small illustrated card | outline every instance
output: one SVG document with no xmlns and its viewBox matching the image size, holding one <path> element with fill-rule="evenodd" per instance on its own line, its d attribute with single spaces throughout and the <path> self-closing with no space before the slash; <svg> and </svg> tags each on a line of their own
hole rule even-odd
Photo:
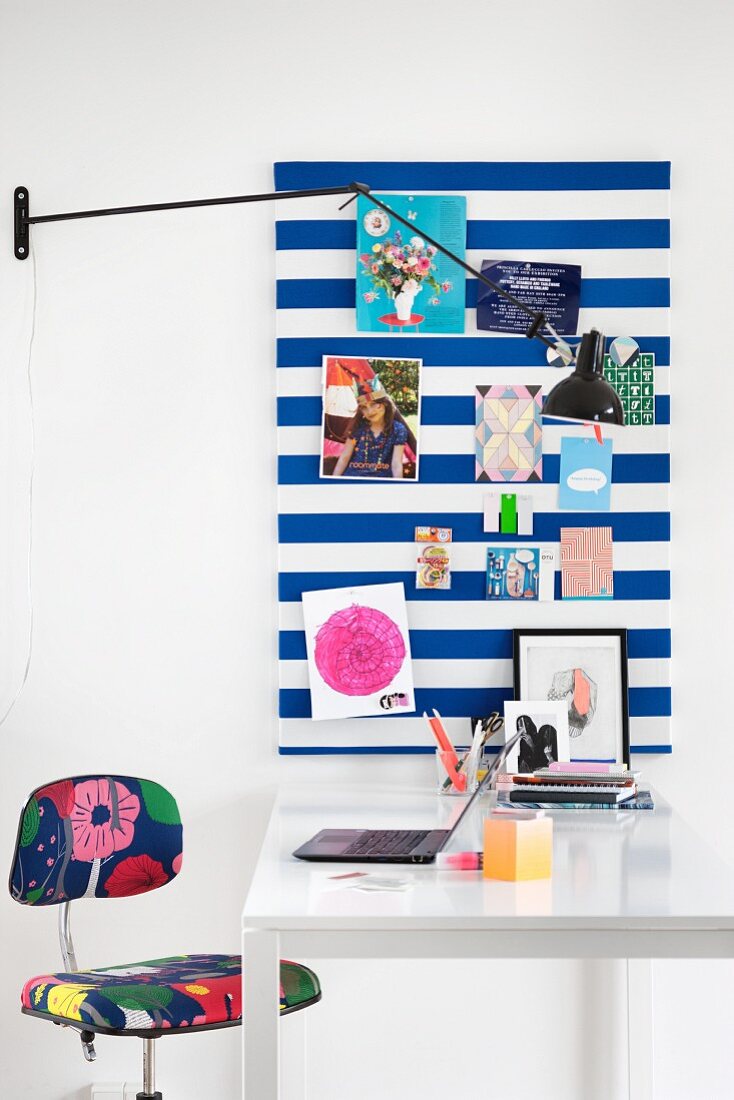
<svg viewBox="0 0 734 1100">
<path fill-rule="evenodd" d="M 613 599 L 613 544 L 611 527 L 593 527 L 589 528 L 561 528 L 561 541 L 562 598 L 580 600 Z"/>
<path fill-rule="evenodd" d="M 450 547 L 453 529 L 422 526 L 415 527 L 415 538 L 418 552 L 416 566 L 416 589 L 433 590 L 447 590 L 451 588 L 450 556 Z"/>
<path fill-rule="evenodd" d="M 563 699 L 559 701 L 507 701 L 504 705 L 505 729 L 505 743 L 519 731 L 521 737 L 506 758 L 506 772 L 531 773 L 552 763 L 570 760 L 570 745 L 567 701 Z"/>
<path fill-rule="evenodd" d="M 528 546 L 514 547 L 506 545 L 487 548 L 487 559 L 485 592 L 487 600 L 550 601 L 554 599 L 555 568 L 556 552 L 554 546 Z"/>
<path fill-rule="evenodd" d="M 609 511 L 611 504 L 611 489 L 613 444 L 611 439 L 604 440 L 601 444 L 593 437 L 577 437 L 563 436 L 561 441 L 559 504 L 560 509 L 576 511 Z"/>
<path fill-rule="evenodd" d="M 542 480 L 542 388 L 538 386 L 506 385 L 482 385 L 475 388 L 475 482 L 538 482 Z"/>
<path fill-rule="evenodd" d="M 387 713 L 407 714 L 415 711 L 414 690 L 404 586 L 401 582 L 305 592 L 302 598 L 305 626 L 312 715 L 314 720 L 377 716 Z"/>
</svg>

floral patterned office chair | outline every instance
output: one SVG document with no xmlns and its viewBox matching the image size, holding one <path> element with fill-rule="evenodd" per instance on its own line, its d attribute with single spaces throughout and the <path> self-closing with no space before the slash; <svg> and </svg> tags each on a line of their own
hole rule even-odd
<svg viewBox="0 0 734 1100">
<path fill-rule="evenodd" d="M 239 1025 L 242 1020 L 240 955 L 185 955 L 83 971 L 77 967 L 69 926 L 70 901 L 80 898 L 117 898 L 143 893 L 164 886 L 180 872 L 182 857 L 182 827 L 176 801 L 166 789 L 151 781 L 127 777 L 90 775 L 59 780 L 34 790 L 22 811 L 10 879 L 10 895 L 22 905 L 59 905 L 59 933 L 64 971 L 30 978 L 22 990 L 22 1013 L 78 1030 L 86 1059 L 93 1062 L 95 1033 L 143 1038 L 143 1091 L 136 1100 L 162 1100 L 154 1082 L 154 1040 L 164 1036 Z M 284 1015 L 304 1008 L 321 999 L 320 984 L 315 974 L 303 965 L 281 961 L 280 1011 Z"/>
</svg>

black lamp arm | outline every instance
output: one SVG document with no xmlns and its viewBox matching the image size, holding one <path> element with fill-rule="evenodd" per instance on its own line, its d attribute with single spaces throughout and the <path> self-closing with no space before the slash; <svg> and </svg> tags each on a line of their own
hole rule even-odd
<svg viewBox="0 0 734 1100">
<path fill-rule="evenodd" d="M 313 197 L 351 195 L 350 202 L 362 194 L 371 204 L 383 210 L 430 244 L 482 283 L 506 299 L 529 316 L 531 321 L 526 334 L 528 338 L 536 338 L 548 347 L 555 348 L 554 343 L 539 331 L 546 327 L 557 337 L 544 314 L 533 310 L 524 303 L 437 241 L 372 194 L 368 185 L 355 181 L 344 186 L 286 191 L 164 203 L 159 203 L 76 211 L 46 215 L 30 216 L 29 193 L 26 187 L 17 187 L 14 192 L 14 254 L 18 260 L 27 260 L 30 250 L 30 225 L 136 213 Z"/>
<path fill-rule="evenodd" d="M 351 184 L 344 186 L 327 188 L 309 189 L 184 201 L 86 210 L 46 215 L 29 216 L 29 190 L 23 186 L 15 188 L 14 199 L 15 230 L 14 253 L 17 259 L 26 260 L 29 253 L 29 233 L 30 225 L 116 215 L 247 203 L 321 196 L 356 195 L 362 192 L 364 185 Z"/>
</svg>

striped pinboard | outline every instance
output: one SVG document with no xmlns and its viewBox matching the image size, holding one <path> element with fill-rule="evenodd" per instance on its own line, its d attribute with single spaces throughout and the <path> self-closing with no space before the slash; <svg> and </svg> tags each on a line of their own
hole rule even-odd
<svg viewBox="0 0 734 1100">
<path fill-rule="evenodd" d="M 629 335 L 655 357 L 656 426 L 604 429 L 614 443 L 612 509 L 608 512 L 560 512 L 557 506 L 561 425 L 543 425 L 543 484 L 528 486 L 535 505 L 535 542 L 559 542 L 561 527 L 612 526 L 614 543 L 614 600 L 561 602 L 560 558 L 555 602 L 518 605 L 483 600 L 485 545 L 507 537 L 483 534 L 482 501 L 488 486 L 474 483 L 474 386 L 503 383 L 541 384 L 546 393 L 562 375 L 546 364 L 543 346 L 522 337 L 478 333 L 475 322 L 476 281 L 467 280 L 466 334 L 458 336 L 356 333 L 355 324 L 355 205 L 338 212 L 338 199 L 314 198 L 279 204 L 276 228 L 279 507 L 280 749 L 282 753 L 432 752 L 430 737 L 419 716 L 311 722 L 301 594 L 308 590 L 392 581 L 405 581 L 418 712 L 436 706 L 456 741 L 467 741 L 470 715 L 490 713 L 512 697 L 512 628 L 624 627 L 628 628 L 630 739 L 633 753 L 671 751 L 669 511 L 670 340 L 669 335 L 669 162 L 502 163 L 292 162 L 275 165 L 276 190 L 329 187 L 360 179 L 378 193 L 462 193 L 468 204 L 468 262 L 478 268 L 484 258 L 544 260 L 582 264 L 580 332 L 596 326 L 609 336 Z M 419 357 L 424 361 L 420 482 L 411 486 L 319 480 L 322 355 Z M 441 593 L 415 590 L 414 527 L 420 523 L 453 527 L 452 589 Z"/>
</svg>

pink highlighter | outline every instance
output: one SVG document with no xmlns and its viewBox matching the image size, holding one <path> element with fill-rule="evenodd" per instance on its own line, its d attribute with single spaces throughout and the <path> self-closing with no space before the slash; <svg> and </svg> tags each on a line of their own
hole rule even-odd
<svg viewBox="0 0 734 1100">
<path fill-rule="evenodd" d="M 434 717 L 430 718 L 424 713 L 424 717 L 426 718 L 439 747 L 439 753 L 441 761 L 455 789 L 463 793 L 466 789 L 467 779 L 465 774 L 456 770 L 459 763 L 458 757 L 444 727 L 440 716 L 434 708 Z"/>
<path fill-rule="evenodd" d="M 482 870 L 484 857 L 482 851 L 464 851 L 460 852 L 447 853 L 439 852 L 436 857 L 436 867 L 440 870 L 449 870 L 472 871 Z"/>
</svg>

